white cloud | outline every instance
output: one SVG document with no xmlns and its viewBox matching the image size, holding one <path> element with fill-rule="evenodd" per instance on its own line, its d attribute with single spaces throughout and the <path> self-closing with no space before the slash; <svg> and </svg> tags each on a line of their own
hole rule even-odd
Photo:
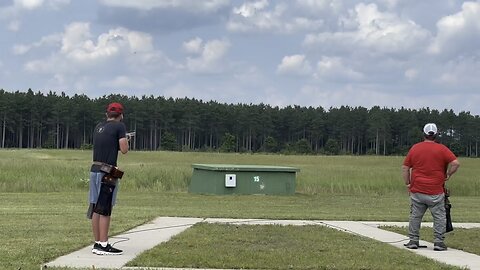
<svg viewBox="0 0 480 270">
<path fill-rule="evenodd" d="M 190 86 L 180 82 L 171 86 L 166 88 L 163 92 L 165 96 L 177 98 L 191 97 L 196 96 L 198 97 L 195 92 Z"/>
<path fill-rule="evenodd" d="M 258 11 L 265 9 L 269 4 L 268 0 L 259 0 L 261 1 L 251 2 L 247 2 L 243 3 L 240 7 L 236 7 L 233 9 L 233 13 L 237 14 L 244 17 L 250 17 L 254 16 L 257 12 Z"/>
<path fill-rule="evenodd" d="M 133 77 L 125 75 L 121 76 L 118 76 L 111 80 L 105 81 L 100 83 L 101 86 L 109 89 L 117 91 L 122 90 L 147 90 L 152 89 L 154 85 L 153 84 L 149 79 L 141 77 Z"/>
<path fill-rule="evenodd" d="M 478 92 L 478 85 L 480 85 L 480 78 L 479 74 L 480 66 L 480 59 L 476 56 L 470 56 L 468 57 L 459 57 L 449 61 L 438 67 L 439 71 L 436 71 L 440 74 L 438 78 L 433 78 L 433 82 L 443 87 L 451 86 L 454 89 L 465 91 L 469 91 Z"/>
<path fill-rule="evenodd" d="M 172 60 L 162 52 L 157 50 L 147 52 L 135 53 L 121 56 L 117 61 L 124 62 L 125 67 L 119 70 L 127 70 L 131 73 L 137 76 L 150 76 L 153 78 L 158 78 L 163 75 L 172 77 L 180 70 L 185 69 L 182 65 Z"/>
<path fill-rule="evenodd" d="M 60 44 L 62 40 L 62 35 L 60 34 L 53 34 L 41 38 L 41 40 L 37 42 L 35 42 L 31 44 L 15 44 L 13 47 L 13 51 L 15 55 L 22 55 L 27 53 L 33 49 L 36 48 L 47 46 L 55 46 Z"/>
<path fill-rule="evenodd" d="M 449 84 L 454 84 L 458 83 L 458 79 L 456 75 L 454 74 L 448 73 L 444 73 L 439 77 L 438 82 L 444 84 L 444 83 Z"/>
<path fill-rule="evenodd" d="M 228 50 L 231 45 L 229 41 L 225 40 L 212 40 L 205 43 L 201 50 L 200 56 L 195 58 L 187 57 L 187 67 L 191 72 L 198 73 L 217 73 L 222 71 L 226 67 L 222 62 L 222 60 L 228 51 Z"/>
<path fill-rule="evenodd" d="M 196 0 L 170 0 L 166 1 L 152 0 L 144 0 L 140 1 L 136 0 L 124 0 L 120 1 L 116 0 L 101 0 L 101 3 L 107 6 L 130 8 L 145 10 L 149 10 L 157 8 L 164 9 L 169 8 L 173 8 L 184 9 L 195 12 L 214 12 L 221 8 L 225 7 L 229 4 L 229 0 L 204 0 L 200 1 Z"/>
<path fill-rule="evenodd" d="M 344 85 L 324 85 L 320 86 L 316 85 L 306 85 L 302 87 L 298 96 L 298 102 L 305 103 L 316 106 L 321 105 L 323 108 L 338 107 L 338 104 L 353 106 L 363 106 L 368 108 L 376 105 L 391 106 L 393 102 L 398 102 L 398 99 L 393 99 L 391 93 L 378 91 L 357 85 L 353 86 L 349 84 Z"/>
<path fill-rule="evenodd" d="M 30 9 L 30 10 L 38 8 L 42 6 L 44 2 L 44 0 L 14 0 L 14 5 L 25 9 Z"/>
<path fill-rule="evenodd" d="M 202 48 L 202 44 L 203 42 L 201 38 L 197 37 L 195 38 L 190 40 L 186 42 L 184 42 L 182 46 L 185 52 L 195 54 L 201 53 Z"/>
<path fill-rule="evenodd" d="M 13 32 L 15 32 L 19 31 L 21 26 L 21 22 L 18 20 L 14 20 L 10 22 L 9 21 L 7 28 L 9 30 Z"/>
<path fill-rule="evenodd" d="M 240 88 L 235 85 L 230 83 L 225 84 L 220 80 L 213 84 L 203 85 L 194 85 L 190 83 L 181 81 L 182 82 L 175 82 L 168 86 L 162 91 L 162 95 L 169 97 L 180 98 L 188 97 L 190 98 L 194 97 L 197 99 L 201 99 L 205 101 L 212 100 L 218 100 L 226 102 L 240 102 L 240 101 L 245 93 Z"/>
<path fill-rule="evenodd" d="M 255 66 L 239 66 L 241 67 L 236 67 L 236 71 L 233 75 L 233 78 L 238 82 L 245 83 L 243 84 L 247 84 L 250 89 L 253 86 L 259 87 L 257 86 L 262 85 L 266 78 L 265 77 L 262 73 L 262 70 Z"/>
<path fill-rule="evenodd" d="M 294 33 L 298 31 L 312 31 L 320 29 L 325 25 L 324 21 L 321 19 L 313 20 L 309 18 L 305 17 L 296 17 L 291 20 L 284 23 L 282 31 L 286 33 Z"/>
<path fill-rule="evenodd" d="M 410 68 L 405 71 L 405 77 L 410 81 L 411 81 L 417 78 L 419 74 L 419 70 L 414 68 Z"/>
<path fill-rule="evenodd" d="M 466 55 L 474 53 L 479 53 L 480 35 L 480 2 L 464 2 L 461 11 L 452 15 L 444 17 L 437 22 L 437 35 L 429 48 L 429 52 L 436 55 L 443 55 L 447 57 L 454 57 L 458 55 Z"/>
<path fill-rule="evenodd" d="M 259 102 L 273 106 L 284 107 L 291 105 L 295 102 L 299 101 L 298 100 L 294 100 L 295 98 L 290 97 L 286 95 L 279 95 L 279 92 L 283 92 L 281 88 L 267 87 L 264 91 L 264 92 L 263 96 L 257 96 Z M 305 104 L 303 103 L 296 103 L 299 104 Z"/>
<path fill-rule="evenodd" d="M 81 23 L 77 22 L 71 24 L 66 27 L 62 40 L 61 53 L 70 59 L 80 63 L 90 63 L 122 55 L 136 53 L 149 52 L 153 50 L 152 37 L 148 34 L 140 32 L 132 31 L 122 28 L 111 29 L 106 33 L 100 34 L 96 41 L 91 39 L 90 27 L 89 23 Z"/>
<path fill-rule="evenodd" d="M 323 57 L 317 64 L 317 69 L 314 75 L 315 78 L 326 81 L 356 81 L 360 80 L 364 77 L 362 73 L 358 72 L 351 68 L 345 65 L 344 64 L 341 58 L 335 57 Z"/>
<path fill-rule="evenodd" d="M 411 96 L 405 95 L 403 89 L 395 89 L 398 91 L 388 91 L 383 88 L 379 89 L 370 85 L 347 84 L 337 85 L 306 85 L 301 88 L 300 92 L 295 99 L 300 103 L 316 106 L 322 106 L 323 108 L 338 107 L 341 105 L 356 106 L 360 106 L 370 108 L 374 106 L 399 108 L 403 107 L 416 109 L 429 107 L 431 109 L 442 110 L 446 108 L 451 108 L 457 111 L 466 110 L 457 104 L 465 104 L 465 100 L 462 101 L 462 95 L 452 92 L 440 95 L 437 93 L 421 95 L 416 94 Z M 479 94 L 474 98 L 477 102 L 479 99 Z"/>
<path fill-rule="evenodd" d="M 13 0 L 12 4 L 0 7 L 0 19 L 17 19 L 21 16 L 23 11 L 33 11 L 45 7 L 53 9 L 58 9 L 70 3 L 70 0 Z"/>
<path fill-rule="evenodd" d="M 308 75 L 311 73 L 312 69 L 310 64 L 309 61 L 305 59 L 305 55 L 301 55 L 297 54 L 298 55 L 285 56 L 280 64 L 277 68 L 277 72 L 281 74 L 287 74 L 304 75 Z"/>
<path fill-rule="evenodd" d="M 317 30 L 324 26 L 324 21 L 316 16 L 312 17 L 300 16 L 296 16 L 289 13 L 289 5 L 281 2 L 277 4 L 270 9 L 269 0 L 258 0 L 260 1 L 246 2 L 239 6 L 233 8 L 230 18 L 227 24 L 227 30 L 234 32 L 261 32 L 272 31 L 282 33 L 293 33 L 297 31 L 313 30 Z"/>
<path fill-rule="evenodd" d="M 69 5 L 71 0 L 47 0 L 47 3 L 49 7 L 56 10 L 60 9 L 64 6 Z"/>
<path fill-rule="evenodd" d="M 61 59 L 57 58 L 59 57 L 52 56 L 50 58 L 43 60 L 33 60 L 29 61 L 24 65 L 24 69 L 29 72 L 36 73 L 43 73 L 45 74 L 52 73 L 56 74 L 54 70 L 58 68 L 58 69 L 62 68 L 62 64 Z M 67 70 L 62 70 L 65 71 Z"/>
<path fill-rule="evenodd" d="M 332 12 L 332 11 L 336 13 L 340 11 L 343 7 L 343 4 L 341 0 L 296 0 L 297 5 L 305 10 L 305 11 L 310 12 L 316 13 L 321 12 Z"/>
<path fill-rule="evenodd" d="M 21 45 L 14 45 L 14 46 L 13 50 L 14 54 L 18 55 L 22 55 L 28 52 L 31 48 L 30 46 L 19 44 Z"/>
<path fill-rule="evenodd" d="M 350 53 L 358 51 L 360 49 L 367 50 L 367 53 L 374 54 L 410 55 L 416 53 L 421 52 L 431 38 L 429 32 L 413 22 L 407 19 L 403 19 L 392 13 L 380 12 L 375 4 L 357 4 L 354 10 L 350 11 L 350 17 L 341 18 L 340 21 L 348 28 L 355 28 L 348 31 L 342 32 L 325 32 L 317 34 L 310 34 L 306 36 L 303 43 L 309 48 L 314 49 L 320 49 L 324 48 L 345 53 Z"/>
<path fill-rule="evenodd" d="M 47 7 L 53 9 L 58 9 L 69 4 L 71 0 L 14 0 L 13 3 L 12 8 L 17 11 L 24 9 L 25 10 L 33 10 L 38 9 L 43 7 Z"/>
<path fill-rule="evenodd" d="M 0 7 L 0 19 L 9 21 L 6 25 L 6 29 L 10 31 L 15 32 L 19 31 L 22 24 L 21 20 L 29 17 L 23 15 L 26 12 L 31 12 L 39 9 L 45 7 L 52 9 L 57 10 L 64 6 L 69 4 L 71 0 L 14 0 L 12 4 L 8 6 Z"/>
<path fill-rule="evenodd" d="M 13 6 L 0 7 L 0 21 L 4 20 L 9 22 L 7 23 L 6 24 L 6 29 L 13 32 L 17 32 L 20 28 L 21 27 L 21 23 L 19 19 L 16 17 L 19 17 L 19 8 L 12 5 Z"/>
<path fill-rule="evenodd" d="M 390 9 L 394 9 L 396 8 L 400 1 L 401 0 L 380 0 L 379 2 L 383 3 Z"/>
<path fill-rule="evenodd" d="M 265 9 L 268 7 L 268 0 L 260 0 L 262 1 L 248 2 L 244 3 L 239 7 L 235 7 L 232 12 L 233 13 L 227 25 L 227 29 L 231 31 L 238 32 L 260 31 L 271 30 L 276 28 L 280 28 L 281 24 L 280 18 L 284 12 L 284 8 L 282 6 L 276 7 L 274 11 L 269 11 Z"/>
<path fill-rule="evenodd" d="M 30 52 L 35 49 L 52 50 L 48 57 L 28 61 L 24 66 L 25 71 L 35 74 L 42 74 L 44 78 L 49 78 L 47 87 L 55 89 L 85 89 L 90 88 L 95 89 L 95 85 L 106 87 L 127 88 L 131 89 L 148 90 L 153 88 L 154 82 L 150 78 L 158 78 L 180 70 L 180 66 L 166 57 L 163 53 L 154 48 L 152 36 L 146 33 L 120 28 L 111 29 L 98 35 L 92 34 L 89 23 L 81 22 L 75 22 L 65 26 L 65 32 L 43 37 L 40 41 L 26 45 L 17 45 L 14 49 L 18 54 Z"/>
</svg>

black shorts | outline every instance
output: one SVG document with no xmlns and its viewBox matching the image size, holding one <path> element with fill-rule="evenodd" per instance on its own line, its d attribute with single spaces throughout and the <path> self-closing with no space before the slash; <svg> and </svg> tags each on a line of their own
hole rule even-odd
<svg viewBox="0 0 480 270">
<path fill-rule="evenodd" d="M 102 183 L 101 186 L 100 193 L 97 202 L 93 208 L 93 212 L 104 216 L 111 216 L 112 208 L 112 201 L 113 195 L 115 188 L 115 186 Z"/>
</svg>

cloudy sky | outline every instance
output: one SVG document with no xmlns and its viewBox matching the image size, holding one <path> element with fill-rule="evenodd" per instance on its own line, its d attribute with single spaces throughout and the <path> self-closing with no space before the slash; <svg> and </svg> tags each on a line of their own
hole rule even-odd
<svg viewBox="0 0 480 270">
<path fill-rule="evenodd" d="M 10 91 L 63 91 L 69 95 L 80 93 L 93 97 L 114 93 L 139 96 L 148 95 L 171 97 L 185 97 L 231 103 L 266 103 L 275 106 L 299 105 L 329 108 L 343 105 L 371 107 L 376 105 L 397 108 L 403 107 L 415 109 L 425 107 L 442 110 L 446 108 L 480 114 L 480 1 L 430 0 L 381 0 L 363 1 L 341 0 L 122 0 L 0 0 L 0 88 Z"/>
</svg>

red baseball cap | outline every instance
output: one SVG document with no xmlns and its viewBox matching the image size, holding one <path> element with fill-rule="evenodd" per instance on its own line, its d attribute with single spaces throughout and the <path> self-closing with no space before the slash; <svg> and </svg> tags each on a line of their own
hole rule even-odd
<svg viewBox="0 0 480 270">
<path fill-rule="evenodd" d="M 119 103 L 114 102 L 114 103 L 109 104 L 107 108 L 107 112 L 114 112 L 122 114 L 124 109 L 123 105 Z"/>
</svg>

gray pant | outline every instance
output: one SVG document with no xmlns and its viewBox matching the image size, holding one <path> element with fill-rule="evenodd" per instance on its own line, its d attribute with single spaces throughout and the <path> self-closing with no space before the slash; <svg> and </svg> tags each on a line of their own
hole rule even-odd
<svg viewBox="0 0 480 270">
<path fill-rule="evenodd" d="M 410 193 L 411 205 L 411 209 L 409 223 L 409 239 L 415 241 L 419 241 L 420 235 L 420 228 L 422 219 L 427 209 L 430 209 L 433 219 L 434 241 L 435 243 L 444 241 L 444 235 L 446 231 L 446 214 L 444 198 L 444 194 L 433 195 L 429 195 L 420 193 Z"/>
</svg>

